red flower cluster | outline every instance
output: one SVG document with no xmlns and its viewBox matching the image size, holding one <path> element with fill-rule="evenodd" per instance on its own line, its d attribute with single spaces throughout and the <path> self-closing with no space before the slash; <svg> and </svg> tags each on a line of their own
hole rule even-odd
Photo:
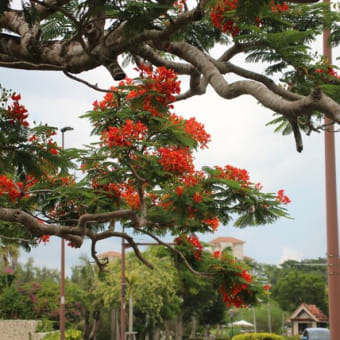
<svg viewBox="0 0 340 340">
<path fill-rule="evenodd" d="M 105 95 L 103 100 L 99 102 L 97 100 L 92 104 L 93 106 L 94 111 L 103 110 L 110 108 L 115 107 L 119 104 L 118 103 L 116 96 L 111 92 L 109 92 Z M 112 91 L 118 91 L 118 89 L 112 86 L 110 89 Z"/>
<path fill-rule="evenodd" d="M 237 168 L 230 165 L 226 165 L 223 169 L 221 167 L 215 166 L 216 170 L 220 171 L 218 172 L 220 173 L 216 176 L 219 178 L 223 178 L 237 181 L 241 183 L 242 185 L 246 186 L 250 184 L 248 171 L 244 169 Z"/>
<path fill-rule="evenodd" d="M 202 245 L 196 236 L 193 235 L 187 238 L 187 239 L 191 245 L 197 249 L 194 251 L 194 256 L 197 260 L 201 260 L 201 258 L 203 247 Z"/>
<path fill-rule="evenodd" d="M 19 197 L 20 197 L 21 194 L 20 193 L 19 188 L 15 182 L 7 177 L 6 175 L 2 175 L 1 177 L 0 175 L 0 196 L 4 194 L 7 194 L 9 198 L 13 201 Z"/>
<path fill-rule="evenodd" d="M 340 75 L 338 75 L 338 74 L 332 67 L 328 67 L 327 66 L 328 70 L 327 74 L 338 79 L 340 79 Z M 325 70 L 320 69 L 316 69 L 315 72 L 320 73 L 326 73 Z"/>
<path fill-rule="evenodd" d="M 221 252 L 220 251 L 216 251 L 213 253 L 213 257 L 217 259 L 218 258 L 221 256 Z"/>
<path fill-rule="evenodd" d="M 270 6 L 271 4 L 271 8 L 273 12 L 284 12 L 290 9 L 289 8 L 289 7 L 286 2 L 283 2 L 281 6 L 281 4 L 276 4 L 276 1 L 271 1 Z"/>
<path fill-rule="evenodd" d="M 39 237 L 38 242 L 39 243 L 43 242 L 45 244 L 49 242 L 50 240 L 50 235 L 43 235 Z"/>
<path fill-rule="evenodd" d="M 33 176 L 28 175 L 25 181 L 26 182 L 15 182 L 11 179 L 9 178 L 5 175 L 1 175 L 0 178 L 0 196 L 4 194 L 5 194 L 9 197 L 11 201 L 13 201 L 18 198 L 23 197 L 23 198 L 27 197 L 27 195 L 28 189 L 38 182 Z"/>
<path fill-rule="evenodd" d="M 119 200 L 123 199 L 127 205 L 131 207 L 133 209 L 138 209 L 140 206 L 140 199 L 137 191 L 132 185 L 125 183 L 121 183 L 99 184 L 93 180 L 92 182 L 92 187 L 95 189 L 103 190 L 103 191 L 107 192 L 107 196 L 111 198 L 115 197 L 115 198 Z"/>
<path fill-rule="evenodd" d="M 213 25 L 225 33 L 229 32 L 233 37 L 240 33 L 240 28 L 235 23 L 233 19 L 225 19 L 224 13 L 230 11 L 237 9 L 238 5 L 238 0 L 220 0 L 215 7 L 212 8 L 210 15 Z M 270 3 L 271 8 L 274 13 L 278 12 L 281 13 L 289 10 L 289 6 L 284 1 L 282 5 L 281 4 L 277 4 L 275 0 Z M 261 24 L 262 22 L 261 18 L 256 18 L 257 25 Z"/>
<path fill-rule="evenodd" d="M 207 143 L 211 141 L 211 136 L 206 131 L 203 124 L 197 122 L 195 118 L 191 118 L 185 121 L 185 132 L 190 135 L 193 139 L 199 143 L 201 148 L 207 148 Z"/>
<path fill-rule="evenodd" d="M 125 121 L 125 123 L 121 128 L 110 126 L 108 131 L 103 132 L 103 138 L 105 142 L 109 147 L 118 146 L 131 146 L 133 142 L 144 139 L 147 133 L 147 128 L 144 124 L 139 121 L 136 123 L 129 119 Z"/>
<path fill-rule="evenodd" d="M 234 306 L 237 308 L 244 307 L 246 307 L 246 305 L 242 297 L 242 292 L 248 290 L 248 284 L 244 283 L 234 283 L 232 287 L 230 288 L 228 292 L 224 284 L 219 290 L 219 292 L 222 296 L 227 308 L 231 308 L 229 307 Z M 252 281 L 252 278 L 250 274 L 245 270 L 244 271 L 243 269 L 242 274 L 239 274 L 243 279 L 249 283 L 253 282 Z"/>
<path fill-rule="evenodd" d="M 202 221 L 203 223 L 208 225 L 209 226 L 210 226 L 214 233 L 216 231 L 219 225 L 219 221 L 217 217 L 213 218 L 209 218 L 205 219 Z"/>
<path fill-rule="evenodd" d="M 232 19 L 225 20 L 224 17 L 224 13 L 227 11 L 231 11 L 237 9 L 238 5 L 238 0 L 221 0 L 223 1 L 218 1 L 217 5 L 212 10 L 210 14 L 211 20 L 214 26 L 221 30 L 223 33 L 229 32 L 233 37 L 239 34 L 240 30 L 239 28 Z"/>
<path fill-rule="evenodd" d="M 175 238 L 175 240 L 174 240 L 177 245 L 179 245 L 183 244 L 183 240 L 191 245 L 194 249 L 194 256 L 197 260 L 201 260 L 201 258 L 203 247 L 199 240 L 198 239 L 195 235 L 190 235 L 192 236 L 183 235 L 185 236 Z"/>
<path fill-rule="evenodd" d="M 146 75 L 149 81 L 143 85 L 147 92 L 154 91 L 161 94 L 161 96 L 156 96 L 155 99 L 161 103 L 166 105 L 176 100 L 174 95 L 180 93 L 180 81 L 177 80 L 177 75 L 175 71 L 171 69 L 168 69 L 162 66 L 157 68 L 154 72 L 151 70 L 150 66 L 141 65 L 140 67 L 141 71 L 140 76 L 143 79 Z"/>
<path fill-rule="evenodd" d="M 278 201 L 279 201 L 284 204 L 289 204 L 291 201 L 288 196 L 284 195 L 284 190 L 282 189 L 280 190 L 279 190 L 276 197 Z"/>
<path fill-rule="evenodd" d="M 24 106 L 19 104 L 19 100 L 21 99 L 21 95 L 19 94 L 17 95 L 12 95 L 11 98 L 13 100 L 13 104 L 8 106 L 8 109 L 7 109 L 9 117 L 13 120 L 10 121 L 13 123 L 16 121 L 21 125 L 25 126 L 25 127 L 29 126 L 29 124 L 26 120 L 27 116 L 28 118 L 27 110 Z"/>
<path fill-rule="evenodd" d="M 182 177 L 181 182 L 187 187 L 194 186 L 196 185 L 205 178 L 205 176 L 204 172 L 200 171 L 192 171 L 191 173 L 185 174 L 186 175 Z"/>
<path fill-rule="evenodd" d="M 198 203 L 202 201 L 203 197 L 202 196 L 199 192 L 195 192 L 193 196 L 193 200 Z"/>
<path fill-rule="evenodd" d="M 57 144 L 51 140 L 49 140 L 47 146 L 47 151 L 52 154 L 55 155 L 59 154 L 58 153 L 57 146 Z"/>
<path fill-rule="evenodd" d="M 177 174 L 181 174 L 193 171 L 193 163 L 192 154 L 188 148 L 163 147 L 158 148 L 159 157 L 159 161 L 165 170 Z"/>
</svg>

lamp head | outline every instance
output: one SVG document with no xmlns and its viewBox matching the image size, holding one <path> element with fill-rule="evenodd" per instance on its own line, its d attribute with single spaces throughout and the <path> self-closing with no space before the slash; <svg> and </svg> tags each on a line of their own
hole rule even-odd
<svg viewBox="0 0 340 340">
<path fill-rule="evenodd" d="M 63 127 L 63 129 L 62 127 L 60 131 L 63 133 L 67 131 L 70 131 L 75 129 L 71 127 Z"/>
</svg>

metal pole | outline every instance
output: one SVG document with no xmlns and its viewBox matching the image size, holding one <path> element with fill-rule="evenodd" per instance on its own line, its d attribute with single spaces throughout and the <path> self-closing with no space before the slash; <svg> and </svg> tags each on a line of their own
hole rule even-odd
<svg viewBox="0 0 340 340">
<path fill-rule="evenodd" d="M 271 315 L 270 297 L 270 294 L 268 294 L 267 310 L 268 316 L 268 329 L 269 333 L 272 333 Z"/>
<path fill-rule="evenodd" d="M 325 144 L 325 166 L 326 188 L 326 208 L 327 230 L 327 248 L 328 270 L 328 295 L 329 311 L 330 333 L 330 340 L 340 340 L 340 324 L 339 320 L 340 310 L 340 279 L 338 233 L 337 199 L 336 186 L 336 175 L 335 152 L 334 128 L 329 119 L 325 116 L 325 125 L 328 126 L 325 130 L 324 136 Z M 330 32 L 325 29 L 323 36 L 323 54 L 327 60 L 328 64 L 332 64 L 332 50 L 328 43 Z M 330 0 L 324 0 L 324 2 L 330 6 Z"/>
<path fill-rule="evenodd" d="M 65 338 L 65 241 L 62 237 L 61 242 L 61 264 L 60 285 L 60 330 L 59 328 L 60 334 L 60 340 L 64 340 Z M 64 149 L 64 134 L 66 131 L 70 131 L 74 129 L 70 127 L 65 127 L 61 129 L 62 137 L 62 149 Z"/>
<path fill-rule="evenodd" d="M 254 330 L 255 334 L 257 331 L 256 316 L 256 311 L 254 306 L 252 307 L 253 313 L 253 318 Z"/>
<path fill-rule="evenodd" d="M 125 295 L 126 286 L 125 277 L 125 240 L 126 239 L 122 238 L 122 244 L 121 265 L 121 340 L 125 340 L 126 336 L 126 314 Z"/>
</svg>

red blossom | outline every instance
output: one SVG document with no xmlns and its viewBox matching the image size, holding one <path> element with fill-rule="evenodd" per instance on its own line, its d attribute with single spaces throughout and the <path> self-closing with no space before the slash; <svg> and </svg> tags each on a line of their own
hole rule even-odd
<svg viewBox="0 0 340 340">
<path fill-rule="evenodd" d="M 183 186 L 179 186 L 178 188 L 177 186 L 175 190 L 177 195 L 180 196 L 182 195 L 184 191 L 184 187 Z"/>
<path fill-rule="evenodd" d="M 158 148 L 159 157 L 159 161 L 165 170 L 177 174 L 181 174 L 188 173 L 193 171 L 193 161 L 191 151 L 187 148 L 182 148 L 168 147 L 170 148 L 163 147 Z"/>
<path fill-rule="evenodd" d="M 199 143 L 201 148 L 207 148 L 207 143 L 210 142 L 211 138 L 210 134 L 207 133 L 204 128 L 204 125 L 198 122 L 197 122 L 195 118 L 191 118 L 188 120 L 186 120 L 185 125 L 185 132 L 190 135 L 193 139 Z"/>
<path fill-rule="evenodd" d="M 41 235 L 39 238 L 38 243 L 44 242 L 43 243 L 45 244 L 49 242 L 50 240 L 50 235 Z"/>
<path fill-rule="evenodd" d="M 193 196 L 193 200 L 198 203 L 202 201 L 203 197 L 202 196 L 199 192 L 195 192 Z"/>
<path fill-rule="evenodd" d="M 219 221 L 217 217 L 213 218 L 211 218 L 203 220 L 202 222 L 210 226 L 214 232 L 216 231 L 219 225 Z"/>
<path fill-rule="evenodd" d="M 291 201 L 288 196 L 287 197 L 284 193 L 284 190 L 282 189 L 280 190 L 279 190 L 276 197 L 278 201 L 279 201 L 284 204 L 289 204 Z"/>
<path fill-rule="evenodd" d="M 215 258 L 219 258 L 221 256 L 221 252 L 220 251 L 216 251 L 213 253 L 213 257 Z"/>
<path fill-rule="evenodd" d="M 11 98 L 13 102 L 13 104 L 12 105 L 8 105 L 7 112 L 8 110 L 8 116 L 12 119 L 11 123 L 17 122 L 21 125 L 25 126 L 25 127 L 29 126 L 29 124 L 26 120 L 27 116 L 28 118 L 27 109 L 18 102 L 22 99 L 20 94 L 17 95 L 12 95 Z"/>
<path fill-rule="evenodd" d="M 103 134 L 103 138 L 105 142 L 110 148 L 116 146 L 121 146 L 125 147 L 127 146 L 131 146 L 133 142 L 140 141 L 144 139 L 147 133 L 147 128 L 144 124 L 139 121 L 135 124 L 132 120 L 128 119 L 122 127 L 114 127 L 110 126 L 108 131 L 106 130 Z"/>
</svg>

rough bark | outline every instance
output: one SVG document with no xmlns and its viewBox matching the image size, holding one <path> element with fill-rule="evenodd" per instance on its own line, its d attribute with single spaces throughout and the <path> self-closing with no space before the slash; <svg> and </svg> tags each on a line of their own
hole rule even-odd
<svg viewBox="0 0 340 340">
<path fill-rule="evenodd" d="M 103 12 L 99 10 L 91 17 L 78 18 L 61 7 L 70 1 L 64 0 L 31 0 L 40 16 L 38 21 L 31 24 L 27 22 L 23 11 L 9 9 L 0 15 L 0 29 L 6 29 L 0 35 L 0 66 L 11 68 L 34 70 L 53 70 L 71 73 L 79 73 L 101 66 L 105 66 L 115 80 L 122 79 L 126 74 L 117 61 L 117 57 L 123 53 L 131 53 L 136 59 L 145 60 L 155 65 L 164 65 L 175 69 L 178 73 L 190 76 L 190 89 L 178 98 L 182 99 L 203 94 L 208 84 L 212 86 L 218 95 L 226 99 L 231 99 L 244 95 L 252 96 L 268 109 L 286 116 L 295 118 L 305 113 L 321 112 L 335 122 L 340 123 L 340 106 L 316 88 L 309 96 L 299 96 L 290 91 L 278 86 L 271 80 L 263 76 L 228 63 L 232 57 L 247 50 L 248 45 L 236 44 L 228 49 L 220 59 L 214 59 L 196 47 L 184 41 L 173 42 L 173 36 L 186 25 L 201 19 L 208 1 L 200 1 L 197 6 L 178 15 L 166 25 L 155 29 L 146 27 L 142 32 L 127 35 L 124 27 L 130 23 L 126 21 L 120 22 L 116 20 L 117 25 L 104 29 L 106 20 Z M 42 41 L 40 37 L 40 31 L 43 20 L 56 12 L 60 12 L 76 26 L 73 37 L 66 39 Z M 170 6 L 175 1 L 169 0 L 158 0 L 159 4 L 165 7 L 148 9 L 145 15 L 150 24 L 155 18 L 160 18 L 166 13 L 166 6 Z M 223 75 L 231 72 L 241 76 L 245 79 L 228 84 Z M 179 58 L 180 62 L 168 60 L 161 56 L 165 53 L 169 53 Z M 292 0 L 293 3 L 315 3 L 319 0 Z"/>
</svg>

